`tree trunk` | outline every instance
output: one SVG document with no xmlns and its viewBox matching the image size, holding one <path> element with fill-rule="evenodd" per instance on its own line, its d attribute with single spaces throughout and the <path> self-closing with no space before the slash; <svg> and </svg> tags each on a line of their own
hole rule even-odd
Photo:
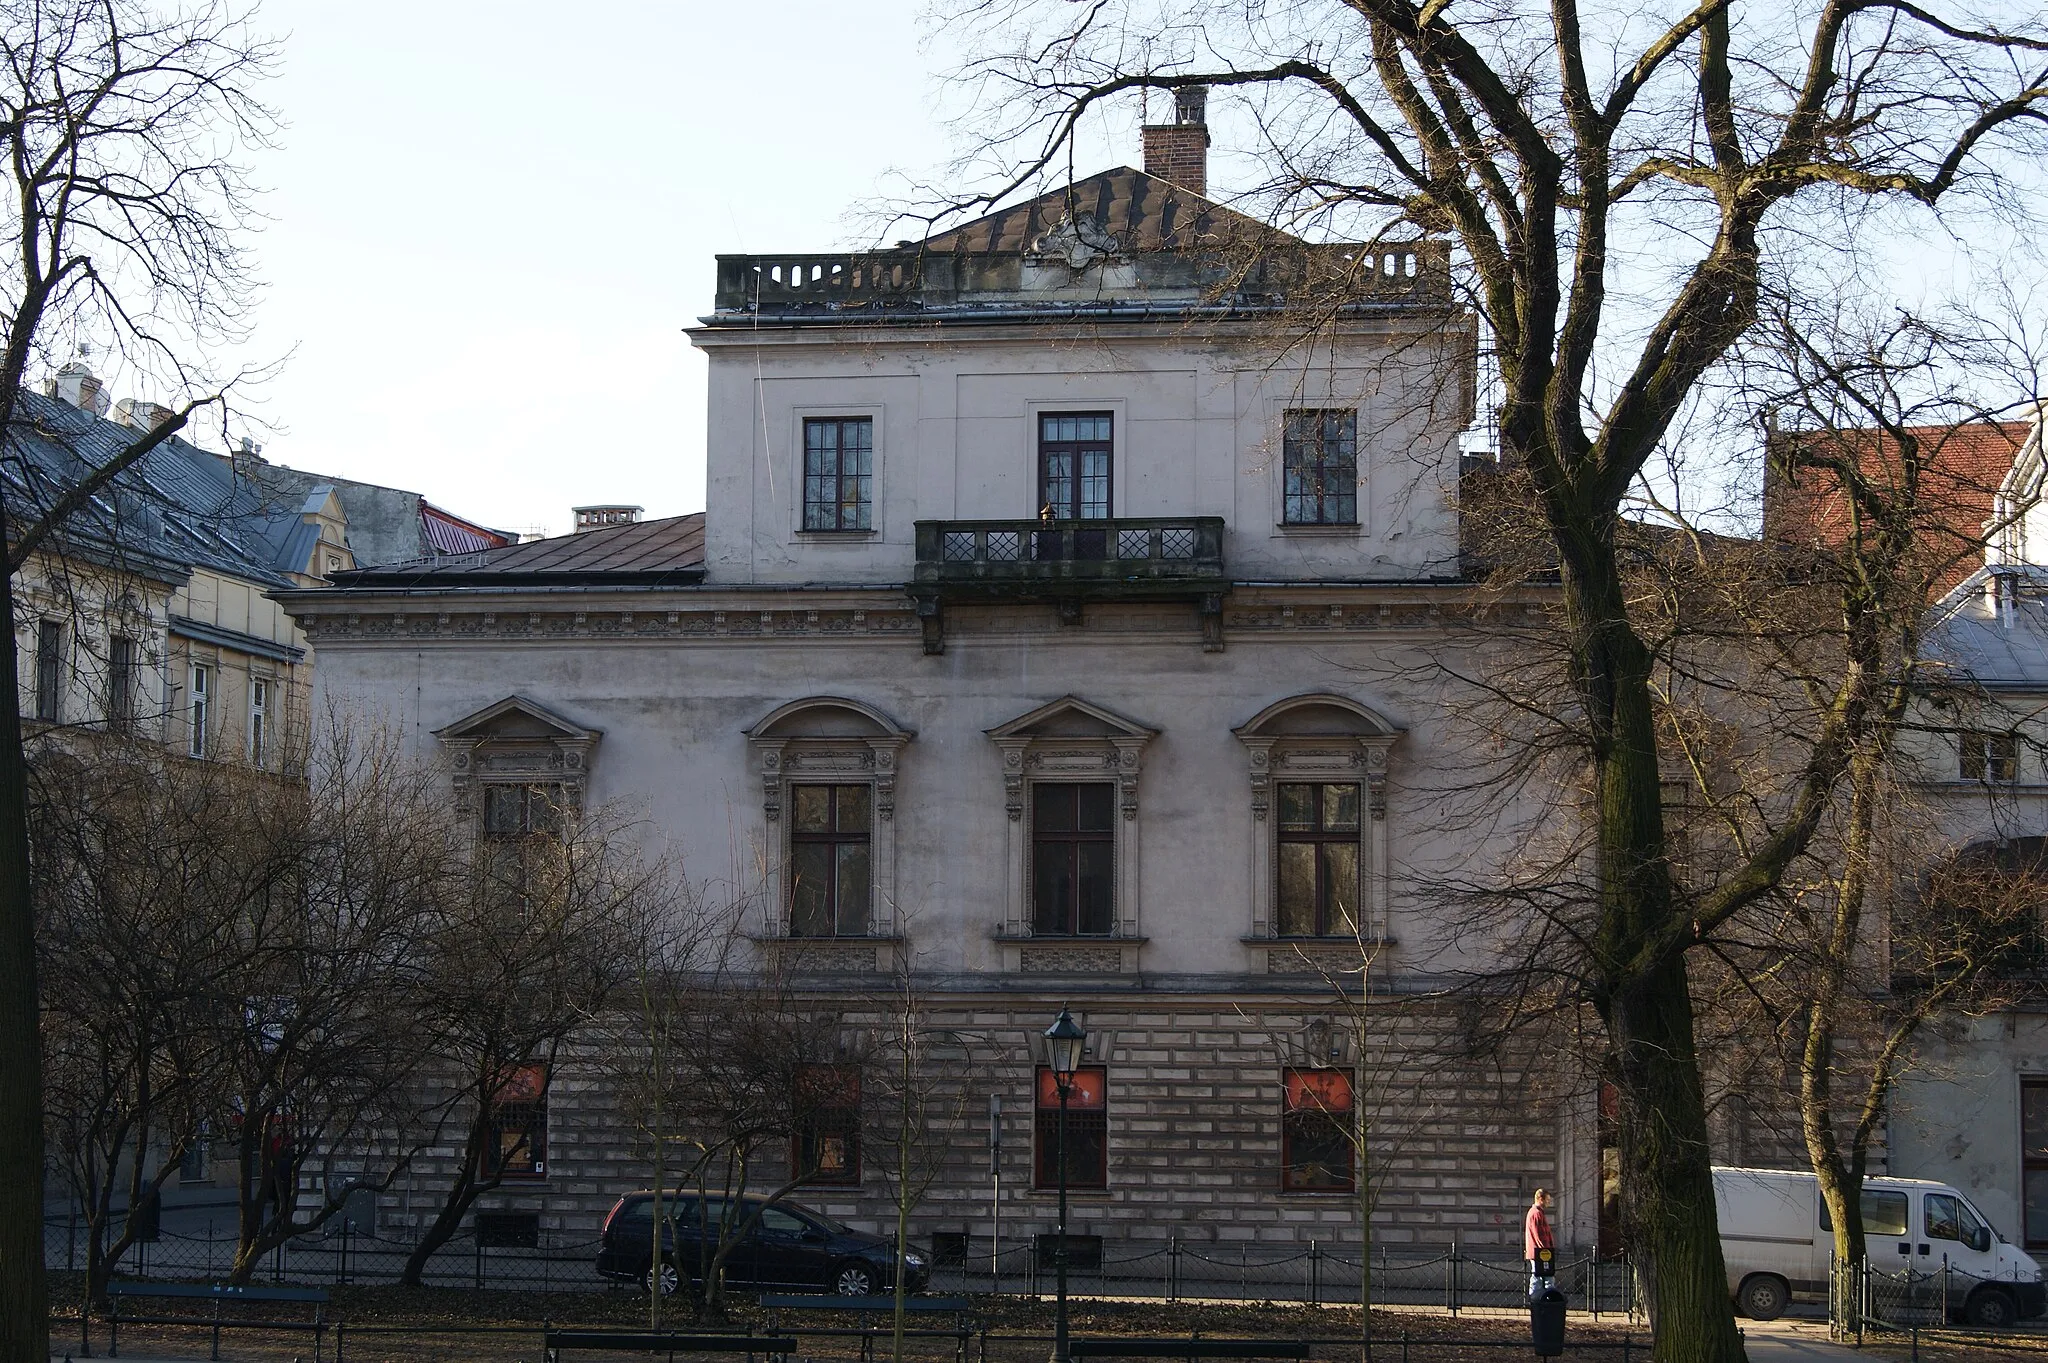
<svg viewBox="0 0 2048 1363">
<path fill-rule="evenodd" d="M 434 1254 L 454 1236 L 464 1216 L 480 1195 L 497 1187 L 499 1181 L 479 1179 L 482 1152 L 490 1134 L 489 1107 L 480 1103 L 467 1135 L 462 1166 L 438 1213 L 408 1257 L 401 1273 L 400 1286 L 414 1288 L 421 1287 L 426 1266 Z"/>
<path fill-rule="evenodd" d="M 1691 935 L 1675 899 L 1668 860 L 1648 651 L 1631 628 L 1611 542 L 1563 543 L 1567 608 L 1576 651 L 1578 689 L 1595 737 L 1594 773 L 1599 804 L 1598 921 L 1594 942 L 1598 995 L 1619 1094 L 1624 1205 L 1641 1261 L 1660 1363 L 1742 1363 L 1744 1354 L 1734 1318 L 1718 1233 L 1705 1110 L 1685 956 Z"/>
<path fill-rule="evenodd" d="M 11 576 L 0 574 L 0 712 L 0 1168 L 8 1172 L 0 1181 L 0 1363 L 48 1363 L 48 1292 L 43 1243 L 44 1144 L 39 1008 L 34 915 L 31 888 L 26 755 L 23 750 Z"/>
</svg>

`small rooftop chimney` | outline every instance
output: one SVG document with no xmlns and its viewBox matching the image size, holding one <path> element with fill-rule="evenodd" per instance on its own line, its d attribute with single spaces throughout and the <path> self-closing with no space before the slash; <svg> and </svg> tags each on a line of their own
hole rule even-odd
<svg viewBox="0 0 2048 1363">
<path fill-rule="evenodd" d="M 574 533 L 582 533 L 627 524 L 637 523 L 641 518 L 644 510 L 641 506 L 624 504 L 605 504 L 572 508 L 574 519 Z"/>
<path fill-rule="evenodd" d="M 1142 130 L 1144 169 L 1146 173 L 1185 189 L 1198 196 L 1206 197 L 1206 158 L 1210 140 L 1205 117 L 1207 86 L 1191 86 L 1175 90 L 1175 121 L 1167 124 L 1145 126 Z"/>
<path fill-rule="evenodd" d="M 139 431 L 151 431 L 176 415 L 172 409 L 150 401 L 130 398 L 121 400 L 114 404 L 112 418 L 115 422 Z"/>
<path fill-rule="evenodd" d="M 45 394 L 97 416 L 106 416 L 110 401 L 101 382 L 80 359 L 67 362 L 45 385 Z"/>
</svg>

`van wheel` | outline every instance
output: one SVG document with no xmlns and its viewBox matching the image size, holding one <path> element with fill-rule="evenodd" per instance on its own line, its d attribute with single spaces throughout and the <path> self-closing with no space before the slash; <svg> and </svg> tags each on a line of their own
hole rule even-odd
<svg viewBox="0 0 2048 1363">
<path fill-rule="evenodd" d="M 1998 1329 L 2010 1327 L 2016 1322 L 2017 1314 L 2013 1301 L 2005 1292 L 1994 1288 L 1980 1288 L 1969 1297 L 1965 1306 L 1965 1319 L 1968 1324 L 1975 1327 Z"/>
<path fill-rule="evenodd" d="M 662 1297 L 669 1297 L 674 1295 L 680 1287 L 680 1276 L 674 1262 L 664 1261 L 657 1267 L 651 1267 L 646 1276 L 646 1285 L 650 1293 L 657 1293 Z"/>
<path fill-rule="evenodd" d="M 1788 1284 L 1782 1279 L 1770 1274 L 1755 1274 L 1743 1280 L 1737 1292 L 1737 1302 L 1746 1317 L 1759 1321 L 1769 1321 L 1781 1316 L 1789 1304 L 1790 1294 Z"/>
</svg>

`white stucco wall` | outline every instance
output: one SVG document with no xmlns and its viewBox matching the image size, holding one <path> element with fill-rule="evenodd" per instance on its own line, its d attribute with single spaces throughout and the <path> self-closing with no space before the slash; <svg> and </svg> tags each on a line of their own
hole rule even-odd
<svg viewBox="0 0 2048 1363">
<path fill-rule="evenodd" d="M 708 580 L 720 583 L 903 582 L 912 574 L 915 520 L 1027 518 L 1039 510 L 1035 423 L 1039 411 L 1110 411 L 1114 417 L 1113 515 L 1143 517 L 1207 515 L 1226 519 L 1225 564 L 1237 579 L 1318 578 L 1401 580 L 1447 576 L 1456 571 L 1456 438 L 1470 414 L 1469 323 L 1394 316 L 1327 344 L 1276 354 L 1269 336 L 1199 323 L 1104 324 L 1083 332 L 1047 325 L 855 330 L 843 327 L 698 328 L 690 336 L 709 356 Z M 1280 431 L 1285 409 L 1353 406 L 1359 411 L 1359 525 L 1354 528 L 1282 526 Z M 875 423 L 873 534 L 865 536 L 801 533 L 803 417 L 871 415 Z"/>
</svg>

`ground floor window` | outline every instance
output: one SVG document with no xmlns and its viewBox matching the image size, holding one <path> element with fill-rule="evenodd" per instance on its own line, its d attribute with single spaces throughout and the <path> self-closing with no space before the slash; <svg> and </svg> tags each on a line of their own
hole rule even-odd
<svg viewBox="0 0 2048 1363">
<path fill-rule="evenodd" d="M 794 1108 L 793 1175 L 810 1183 L 850 1185 L 860 1183 L 860 1074 L 858 1068 L 841 1065 L 808 1065 L 797 1069 L 793 1098 Z"/>
<path fill-rule="evenodd" d="M 1296 1191 L 1350 1191 L 1354 1187 L 1352 1130 L 1354 1097 L 1350 1075 L 1339 1069 L 1290 1068 L 1283 1071 L 1282 1187 Z"/>
<path fill-rule="evenodd" d="M 491 1103 L 490 1121 L 491 1133 L 485 1148 L 484 1174 L 506 1181 L 537 1180 L 546 1178 L 547 1075 L 545 1066 L 537 1063 L 517 1066 L 498 1087 Z"/>
<path fill-rule="evenodd" d="M 1071 1189 L 1106 1188 L 1107 1140 L 1106 1070 L 1100 1067 L 1078 1068 L 1069 1079 L 1065 1139 L 1067 1188 Z M 1059 1132 L 1060 1100 L 1055 1075 L 1049 1067 L 1040 1066 L 1036 1072 L 1034 1187 L 1051 1190 L 1059 1185 Z"/>
<path fill-rule="evenodd" d="M 2048 1079 L 2036 1079 L 2022 1083 L 2022 1117 L 2024 1236 L 2028 1249 L 2048 1248 Z"/>
</svg>

